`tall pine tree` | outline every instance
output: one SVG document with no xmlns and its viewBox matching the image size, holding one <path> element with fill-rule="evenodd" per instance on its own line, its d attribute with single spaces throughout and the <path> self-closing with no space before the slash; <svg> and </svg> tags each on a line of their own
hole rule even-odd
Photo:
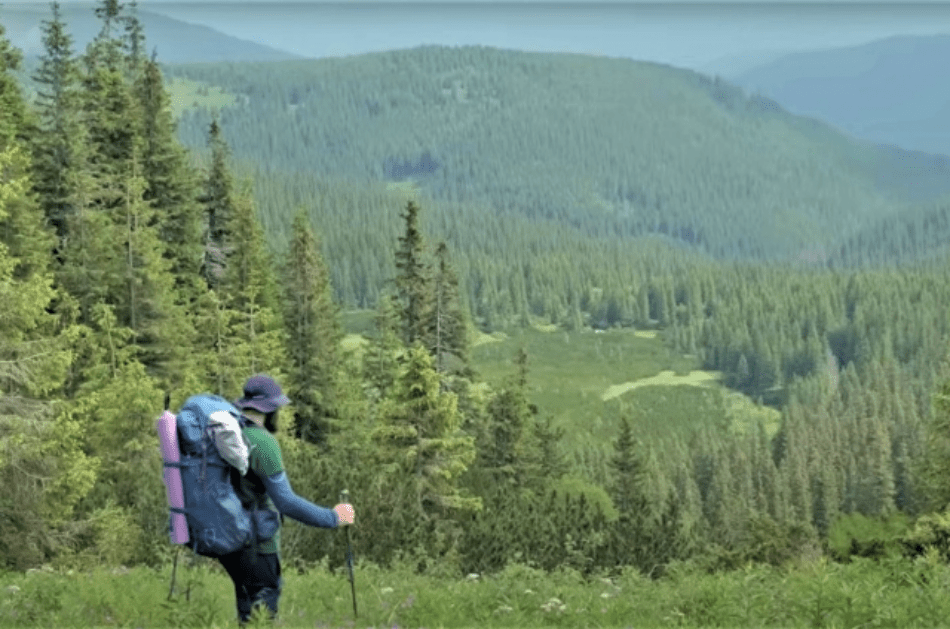
<svg viewBox="0 0 950 629">
<path fill-rule="evenodd" d="M 74 191 L 71 181 L 75 179 L 75 171 L 84 168 L 78 160 L 83 156 L 84 130 L 81 119 L 79 83 L 80 79 L 79 68 L 73 54 L 72 41 L 62 17 L 58 2 L 53 2 L 51 20 L 43 22 L 44 53 L 40 59 L 40 65 L 33 78 L 37 86 L 36 108 L 39 116 L 39 130 L 33 146 L 34 188 L 37 192 L 47 220 L 56 233 L 58 257 L 63 262 L 63 248 L 68 235 L 67 222 L 73 211 L 72 202 Z"/>
<path fill-rule="evenodd" d="M 426 260 L 424 237 L 419 222 L 420 207 L 413 201 L 409 200 L 402 216 L 405 224 L 404 234 L 399 237 L 399 246 L 397 250 L 395 263 L 397 274 L 395 282 L 397 293 L 402 307 L 403 341 L 407 346 L 411 346 L 417 341 L 425 343 L 426 337 L 426 323 L 431 307 L 430 274 L 430 266 Z"/>
<path fill-rule="evenodd" d="M 470 376 L 469 356 L 470 342 L 468 320 L 462 304 L 458 278 L 449 258 L 448 248 L 444 242 L 440 242 L 435 253 L 436 258 L 431 283 L 430 307 L 424 326 L 426 343 L 435 359 L 436 369 L 441 374 L 462 374 Z"/>
<path fill-rule="evenodd" d="M 218 121 L 214 120 L 209 127 L 208 143 L 211 153 L 211 164 L 205 183 L 205 191 L 201 199 L 204 209 L 204 218 L 206 222 L 205 247 L 201 272 L 209 288 L 216 288 L 220 282 L 226 266 L 229 252 L 227 245 L 229 238 L 229 229 L 235 209 L 235 195 L 233 178 L 229 169 L 229 149 L 224 139 Z"/>
<path fill-rule="evenodd" d="M 288 337 L 288 353 L 290 360 L 289 394 L 294 403 L 296 435 L 310 442 L 325 445 L 331 419 L 338 416 L 336 405 L 340 368 L 340 345 L 342 338 L 338 306 L 333 302 L 329 271 L 319 251 L 319 245 L 304 211 L 300 209 L 294 217 L 291 240 L 284 268 L 284 310 Z"/>
</svg>

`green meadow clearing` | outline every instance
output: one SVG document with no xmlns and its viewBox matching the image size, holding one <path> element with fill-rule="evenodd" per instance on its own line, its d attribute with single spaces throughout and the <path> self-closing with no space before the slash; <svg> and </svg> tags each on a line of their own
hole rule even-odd
<svg viewBox="0 0 950 629">
<path fill-rule="evenodd" d="M 703 371 L 697 357 L 675 353 L 667 347 L 661 331 L 618 328 L 596 332 L 589 330 L 570 332 L 541 325 L 509 332 L 475 333 L 471 355 L 472 364 L 481 379 L 496 388 L 515 373 L 514 356 L 520 347 L 528 354 L 528 385 L 531 401 L 542 416 L 551 416 L 555 426 L 566 429 L 563 452 L 573 459 L 586 451 L 606 451 L 616 434 L 620 415 L 625 413 L 632 421 L 640 438 L 658 444 L 669 437 L 687 435 L 701 427 L 742 430 L 751 422 L 761 421 L 772 434 L 778 429 L 781 413 L 722 386 L 717 372 Z M 371 313 L 351 312 L 344 315 L 343 322 L 348 334 L 344 341 L 345 348 L 356 350 L 365 343 L 373 328 Z"/>
<path fill-rule="evenodd" d="M 573 460 L 584 452 L 605 452 L 615 437 L 621 414 L 627 414 L 641 439 L 658 444 L 671 437 L 688 435 L 702 426 L 742 431 L 751 422 L 761 421 L 771 435 L 779 428 L 780 412 L 720 385 L 720 373 L 702 370 L 700 362 L 695 356 L 678 354 L 668 348 L 661 331 L 618 328 L 596 332 L 589 330 L 567 332 L 552 326 L 537 325 L 530 328 L 490 334 L 475 332 L 471 356 L 472 365 L 482 380 L 495 388 L 515 374 L 514 357 L 520 347 L 528 354 L 528 385 L 531 400 L 541 415 L 552 417 L 554 425 L 565 429 L 566 436 L 561 449 Z M 346 349 L 359 351 L 373 331 L 372 312 L 348 312 L 342 316 L 347 335 L 343 343 Z"/>
</svg>

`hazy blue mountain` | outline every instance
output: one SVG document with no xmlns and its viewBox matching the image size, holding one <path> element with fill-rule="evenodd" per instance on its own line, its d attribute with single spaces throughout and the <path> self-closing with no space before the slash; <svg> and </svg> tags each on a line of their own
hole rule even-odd
<svg viewBox="0 0 950 629">
<path fill-rule="evenodd" d="M 947 79 L 947 69 L 950 65 L 950 35 L 903 36 L 886 39 L 855 47 L 791 54 L 728 78 L 749 90 L 757 91 L 775 100 L 791 112 L 820 118 L 853 135 L 878 142 L 931 153 L 950 154 L 950 83 Z"/>
<path fill-rule="evenodd" d="M 228 61 L 273 61 L 297 59 L 301 57 L 256 43 L 229 36 L 206 26 L 197 25 L 177 20 L 145 10 L 139 9 L 138 14 L 146 34 L 146 43 L 148 52 L 157 51 L 158 60 L 165 63 L 211 62 Z M 21 49 L 28 58 L 42 55 L 42 22 L 51 16 L 48 4 L 22 5 L 0 5 L 0 22 L 5 26 L 7 36 L 16 47 Z M 92 5 L 63 4 L 61 9 L 74 41 L 75 51 L 82 51 L 100 30 L 100 24 L 93 11 Z"/>
</svg>

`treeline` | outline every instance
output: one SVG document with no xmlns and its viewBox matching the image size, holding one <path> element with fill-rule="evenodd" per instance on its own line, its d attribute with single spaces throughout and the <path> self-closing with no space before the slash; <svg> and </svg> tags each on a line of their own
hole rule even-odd
<svg viewBox="0 0 950 629">
<path fill-rule="evenodd" d="M 726 568 L 748 561 L 780 562 L 816 550 L 843 515 L 917 514 L 946 506 L 942 442 L 927 438 L 945 435 L 946 407 L 931 408 L 931 393 L 950 377 L 944 366 L 948 281 L 942 268 L 857 273 L 715 263 L 657 240 L 595 240 L 580 230 L 512 215 L 468 239 L 452 232 L 451 212 L 471 212 L 471 206 L 397 199 L 379 188 L 338 188 L 324 200 L 349 213 L 350 227 L 376 223 L 378 234 L 355 228 L 346 246 L 374 247 L 388 238 L 389 261 L 366 255 L 378 268 L 364 272 L 376 310 L 375 334 L 355 350 L 344 349 L 334 275 L 324 257 L 342 227 L 319 222 L 319 208 L 288 204 L 280 216 L 258 212 L 251 186 L 236 179 L 220 124 L 207 125 L 204 161 L 178 144 L 160 67 L 145 55 L 144 36 L 133 7 L 105 0 L 96 9 L 102 32 L 82 54 L 76 55 L 55 3 L 43 32 L 46 52 L 34 77 L 40 88 L 35 104 L 27 105 L 13 74 L 20 57 L 0 33 L 0 342 L 0 483 L 0 553 L 6 566 L 20 569 L 47 562 L 84 567 L 91 562 L 156 564 L 168 556 L 167 515 L 154 424 L 165 391 L 179 404 L 189 394 L 208 389 L 235 398 L 248 374 L 267 371 L 283 383 L 294 403 L 279 435 L 295 490 L 324 504 L 348 486 L 360 511 L 356 542 L 363 557 L 383 564 L 402 555 L 424 568 L 489 572 L 514 559 L 547 568 L 568 564 L 586 572 L 630 566 L 657 575 L 672 561 L 691 559 Z M 534 322 L 540 313 L 567 325 L 646 325 L 663 328 L 672 346 L 726 372 L 730 385 L 783 408 L 783 426 L 774 438 L 762 426 L 737 433 L 709 427 L 692 440 L 672 440 L 663 450 L 637 439 L 635 404 L 621 418 L 616 441 L 578 465 L 565 460 L 558 445 L 569 438 L 530 402 L 530 357 L 519 352 L 506 382 L 482 383 L 470 362 L 471 310 L 484 327 Z M 342 557 L 321 532 L 288 524 L 283 553 L 298 562 Z M 523 245 L 525 254 L 473 255 L 493 240 Z M 285 245 L 271 252 L 264 230 L 287 233 Z"/>
</svg>

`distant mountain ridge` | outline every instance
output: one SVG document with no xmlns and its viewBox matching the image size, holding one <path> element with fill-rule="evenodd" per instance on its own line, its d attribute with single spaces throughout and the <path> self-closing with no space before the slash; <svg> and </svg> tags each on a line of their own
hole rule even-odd
<svg viewBox="0 0 950 629">
<path fill-rule="evenodd" d="M 162 63 L 283 61 L 302 58 L 293 54 L 230 36 L 208 27 L 185 22 L 139 8 L 137 13 L 146 33 L 146 48 L 149 53 L 156 52 L 158 61 Z M 27 59 L 43 55 L 42 22 L 50 19 L 51 13 L 48 5 L 0 4 L 0 19 L 12 44 L 22 50 Z M 92 5 L 62 4 L 61 11 L 76 52 L 82 52 L 98 33 L 101 26 Z"/>
<path fill-rule="evenodd" d="M 858 46 L 791 54 L 728 78 L 747 90 L 761 93 L 775 100 L 791 112 L 819 118 L 854 136 L 907 149 L 950 156 L 950 81 L 946 81 L 946 68 L 950 66 L 950 34 L 929 36 L 898 36 Z"/>
</svg>

